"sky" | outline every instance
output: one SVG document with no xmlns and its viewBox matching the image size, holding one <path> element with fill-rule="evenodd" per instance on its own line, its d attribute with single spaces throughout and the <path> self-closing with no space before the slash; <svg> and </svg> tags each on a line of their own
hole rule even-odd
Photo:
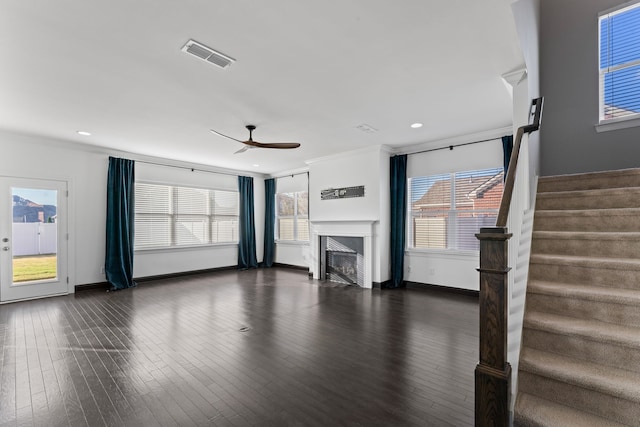
<svg viewBox="0 0 640 427">
<path fill-rule="evenodd" d="M 12 188 L 12 194 L 17 195 L 23 198 L 31 201 L 38 204 L 45 205 L 57 205 L 57 191 L 55 190 L 34 189 L 16 188 Z"/>
<path fill-rule="evenodd" d="M 602 16 L 600 22 L 600 68 L 605 69 L 640 60 L 640 7 L 634 7 L 623 12 Z M 640 64 L 616 70 L 607 74 L 605 78 L 605 104 L 631 111 L 640 112 Z"/>
</svg>

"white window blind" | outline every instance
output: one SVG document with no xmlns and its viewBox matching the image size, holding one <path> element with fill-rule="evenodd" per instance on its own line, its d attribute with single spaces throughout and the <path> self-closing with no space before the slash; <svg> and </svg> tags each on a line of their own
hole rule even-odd
<svg viewBox="0 0 640 427">
<path fill-rule="evenodd" d="M 137 182 L 135 186 L 135 249 L 188 246 L 238 241 L 238 192 L 163 185 Z"/>
<path fill-rule="evenodd" d="M 599 19 L 600 89 L 600 121 L 638 115 L 640 111 L 640 2 L 615 11 L 601 15 Z"/>
<path fill-rule="evenodd" d="M 503 168 L 492 168 L 479 170 L 409 178 L 409 198 L 411 202 L 409 208 L 409 247 L 419 249 L 479 250 L 479 245 L 475 235 L 481 227 L 491 227 L 495 225 L 503 190 Z"/>
<path fill-rule="evenodd" d="M 308 191 L 300 191 L 298 192 L 276 193 L 276 231 L 278 240 L 299 241 L 309 241 L 308 206 Z"/>
</svg>

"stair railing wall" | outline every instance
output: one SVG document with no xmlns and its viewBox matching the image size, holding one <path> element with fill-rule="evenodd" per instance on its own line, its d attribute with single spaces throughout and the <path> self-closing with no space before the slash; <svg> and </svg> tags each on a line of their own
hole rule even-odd
<svg viewBox="0 0 640 427">
<path fill-rule="evenodd" d="M 510 403 L 510 412 L 513 413 L 518 381 L 517 377 L 522 334 L 526 290 L 531 249 L 531 242 L 535 201 L 535 193 L 531 194 L 530 180 L 538 181 L 529 175 L 529 164 L 528 135 L 524 134 L 520 151 L 520 165 L 516 171 L 516 177 L 513 195 L 507 225 L 513 236 L 509 241 L 509 251 L 508 258 L 512 267 L 508 274 L 508 283 L 507 306 L 508 310 L 507 323 L 508 332 L 507 339 L 507 360 L 512 368 Z"/>
<path fill-rule="evenodd" d="M 526 160 L 528 166 L 528 158 L 520 159 L 523 136 L 539 129 L 542 107 L 542 97 L 532 100 L 530 112 L 530 124 L 518 128 L 505 182 L 502 200 L 495 227 L 482 228 L 476 236 L 480 241 L 480 303 L 480 330 L 479 361 L 475 371 L 475 426 L 508 426 L 511 395 L 511 365 L 508 359 L 508 349 L 507 345 L 510 292 L 509 282 L 513 282 L 513 277 L 509 277 L 509 240 L 513 235 L 506 226 L 510 225 L 519 234 L 522 221 L 522 214 L 528 198 L 526 191 L 514 191 L 517 180 L 519 188 L 524 185 L 528 185 L 528 180 L 521 175 L 527 170 L 525 165 L 516 180 L 519 160 Z M 515 204 L 511 220 L 509 212 L 513 204 Z M 511 259 L 517 258 L 517 254 L 511 253 Z M 514 251 L 520 246 L 515 241 Z"/>
</svg>

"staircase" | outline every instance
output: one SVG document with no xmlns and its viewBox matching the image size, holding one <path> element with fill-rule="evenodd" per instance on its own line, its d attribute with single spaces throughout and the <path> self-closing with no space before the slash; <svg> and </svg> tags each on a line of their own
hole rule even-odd
<svg viewBox="0 0 640 427">
<path fill-rule="evenodd" d="M 640 426 L 640 168 L 618 171 L 540 178 L 538 188 L 518 379 L 518 392 L 514 415 L 514 426 Z"/>
</svg>

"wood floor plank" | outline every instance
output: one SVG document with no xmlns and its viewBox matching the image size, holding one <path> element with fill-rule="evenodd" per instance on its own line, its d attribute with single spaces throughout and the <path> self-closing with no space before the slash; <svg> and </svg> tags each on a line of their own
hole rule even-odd
<svg viewBox="0 0 640 427">
<path fill-rule="evenodd" d="M 226 271 L 145 282 L 131 290 L 109 293 L 93 290 L 67 296 L 3 305 L 0 311 L 0 426 L 34 425 L 75 426 L 123 425 L 128 426 L 183 426 L 187 425 L 240 426 L 258 425 L 351 426 L 401 425 L 406 426 L 464 426 L 473 424 L 474 369 L 478 356 L 478 302 L 475 298 L 429 290 L 371 290 L 310 280 L 305 272 L 274 268 L 243 271 Z"/>
</svg>

